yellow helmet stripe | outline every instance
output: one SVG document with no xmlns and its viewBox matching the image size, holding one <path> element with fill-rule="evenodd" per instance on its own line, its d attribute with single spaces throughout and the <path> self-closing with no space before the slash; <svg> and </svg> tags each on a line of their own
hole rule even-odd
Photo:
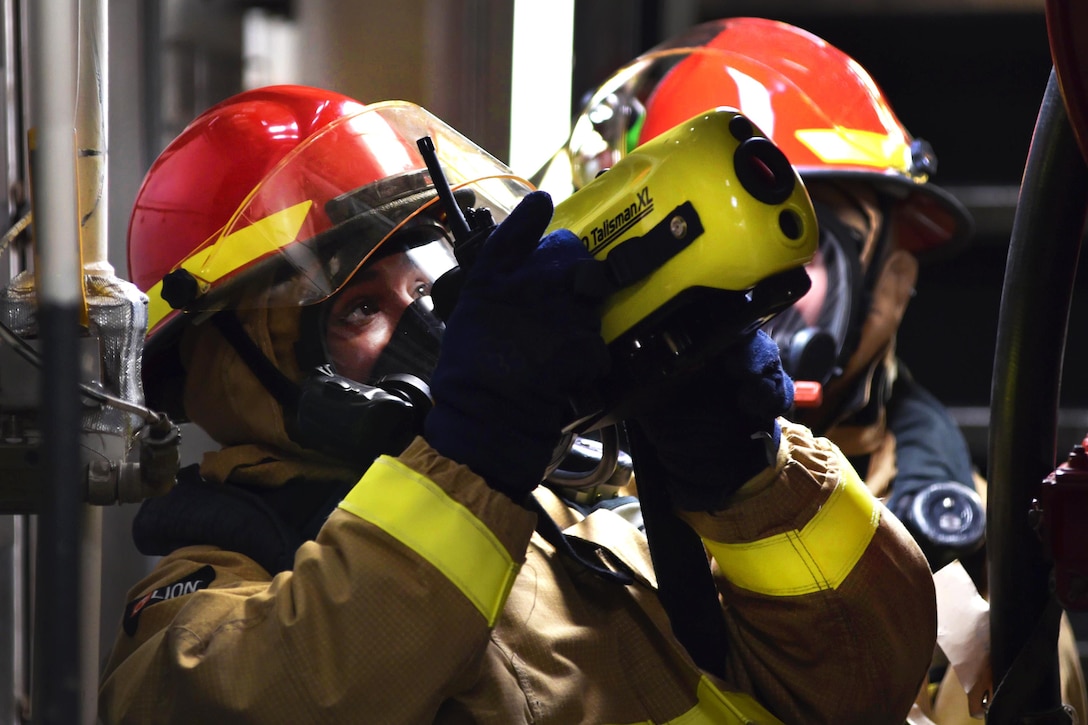
<svg viewBox="0 0 1088 725">
<path fill-rule="evenodd" d="M 818 513 L 800 531 L 793 530 L 748 543 L 731 544 L 704 540 L 705 544 L 730 582 L 746 590 L 772 596 L 796 596 L 839 587 L 851 572 L 865 551 L 879 523 L 882 507 L 861 481 L 851 465 L 840 455 L 842 474 L 840 481 Z"/>
<path fill-rule="evenodd" d="M 339 505 L 342 509 L 377 526 L 436 567 L 465 595 L 485 618 L 489 626 L 494 626 L 505 603 L 520 567 L 494 534 L 464 506 L 450 498 L 437 484 L 392 457 L 382 456 L 376 460 Z"/>
<path fill-rule="evenodd" d="M 911 154 L 910 147 L 905 138 L 856 129 L 838 127 L 833 129 L 800 129 L 795 132 L 796 138 L 823 162 L 830 164 L 846 164 L 870 167 L 883 171 L 891 168 L 909 175 L 911 167 Z"/>
<path fill-rule="evenodd" d="M 201 247 L 180 263 L 177 267 L 188 271 L 202 285 L 202 292 L 219 280 L 280 249 L 295 241 L 313 202 L 305 200 L 244 227 L 228 235 L 219 237 L 214 243 Z M 149 305 L 149 329 L 154 329 L 173 309 L 161 296 L 162 281 L 148 289 Z"/>
</svg>

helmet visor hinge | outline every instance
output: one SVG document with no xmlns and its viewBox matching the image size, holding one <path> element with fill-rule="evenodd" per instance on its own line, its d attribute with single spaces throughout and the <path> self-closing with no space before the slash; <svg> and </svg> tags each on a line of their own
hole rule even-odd
<svg viewBox="0 0 1088 725">
<path fill-rule="evenodd" d="M 182 310 L 199 297 L 201 293 L 201 284 L 187 269 L 179 268 L 165 275 L 162 280 L 161 296 L 174 310 Z"/>
</svg>

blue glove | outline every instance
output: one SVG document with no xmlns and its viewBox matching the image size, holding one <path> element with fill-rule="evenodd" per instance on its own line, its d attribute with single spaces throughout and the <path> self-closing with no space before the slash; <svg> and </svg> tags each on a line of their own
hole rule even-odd
<svg viewBox="0 0 1088 725">
<path fill-rule="evenodd" d="M 679 508 L 692 511 L 720 511 L 740 486 L 774 462 L 781 434 L 776 418 L 789 410 L 793 403 L 794 383 L 782 368 L 777 345 L 764 331 L 758 330 L 732 346 L 692 376 L 681 381 L 636 415 L 633 423 L 641 429 L 667 476 L 666 487 L 673 501 Z"/>
<path fill-rule="evenodd" d="M 519 504 L 542 481 L 560 437 L 572 400 L 595 389 L 609 367 L 609 353 L 600 333 L 600 300 L 574 294 L 575 269 L 591 257 L 580 240 L 570 231 L 560 230 L 541 238 L 554 210 L 549 196 L 542 191 L 528 194 L 484 243 L 468 274 L 444 333 L 439 359 L 430 384 L 434 404 L 425 421 L 424 437 L 439 453 L 468 467 Z"/>
</svg>

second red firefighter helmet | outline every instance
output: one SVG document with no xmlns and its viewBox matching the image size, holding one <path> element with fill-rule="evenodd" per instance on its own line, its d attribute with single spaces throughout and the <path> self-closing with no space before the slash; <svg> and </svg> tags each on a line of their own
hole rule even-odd
<svg viewBox="0 0 1088 725">
<path fill-rule="evenodd" d="M 612 75 L 589 99 L 561 153 L 569 161 L 574 190 L 580 188 L 635 147 L 711 107 L 728 106 L 740 110 L 780 148 L 808 185 L 815 177 L 856 178 L 878 186 L 897 202 L 897 211 L 909 220 L 909 229 L 901 234 L 900 246 L 918 255 L 962 243 L 971 234 L 972 222 L 963 205 L 948 192 L 925 182 L 936 170 L 936 158 L 928 143 L 909 134 L 870 75 L 851 57 L 815 35 L 786 23 L 761 18 L 743 17 L 711 21 L 696 26 L 642 54 Z"/>
<path fill-rule="evenodd" d="M 767 326 L 783 350 L 783 362 L 794 377 L 826 383 L 837 378 L 840 389 L 860 379 L 895 336 L 892 328 L 883 338 L 860 342 L 878 284 L 887 284 L 889 258 L 905 255 L 925 259 L 955 251 L 974 231 L 970 214 L 953 195 L 928 181 L 936 169 L 936 158 L 928 143 L 909 134 L 872 77 L 853 58 L 819 37 L 785 22 L 743 16 L 699 24 L 646 52 L 618 70 L 593 93 L 575 122 L 567 143 L 534 178 L 540 186 L 558 196 L 581 188 L 630 152 L 709 108 L 736 107 L 770 138 L 799 173 L 815 202 L 820 225 L 820 271 L 828 283 L 814 322 L 804 318 L 798 306 L 785 311 Z M 845 416 L 854 406 L 831 403 L 826 409 Z"/>
</svg>

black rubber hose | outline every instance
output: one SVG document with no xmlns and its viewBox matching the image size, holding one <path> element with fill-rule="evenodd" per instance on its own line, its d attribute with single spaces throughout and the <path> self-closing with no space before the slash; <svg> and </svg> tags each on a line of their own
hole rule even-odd
<svg viewBox="0 0 1088 725">
<path fill-rule="evenodd" d="M 1056 443 L 1061 373 L 1073 287 L 1088 196 L 1088 171 L 1074 137 L 1053 70 L 1044 94 L 1029 151 L 1011 235 L 1000 308 L 991 395 L 987 540 L 993 674 L 998 693 L 987 717 L 987 724 L 1020 722 L 1020 715 L 1050 711 L 1060 703 L 1056 640 L 1046 651 L 1050 656 L 1016 672 L 1030 671 L 1030 682 L 1001 683 L 1045 612 L 1050 598 L 1050 566 L 1042 544 L 1029 524 L 1028 511 L 1040 484 L 1056 465 Z"/>
</svg>

